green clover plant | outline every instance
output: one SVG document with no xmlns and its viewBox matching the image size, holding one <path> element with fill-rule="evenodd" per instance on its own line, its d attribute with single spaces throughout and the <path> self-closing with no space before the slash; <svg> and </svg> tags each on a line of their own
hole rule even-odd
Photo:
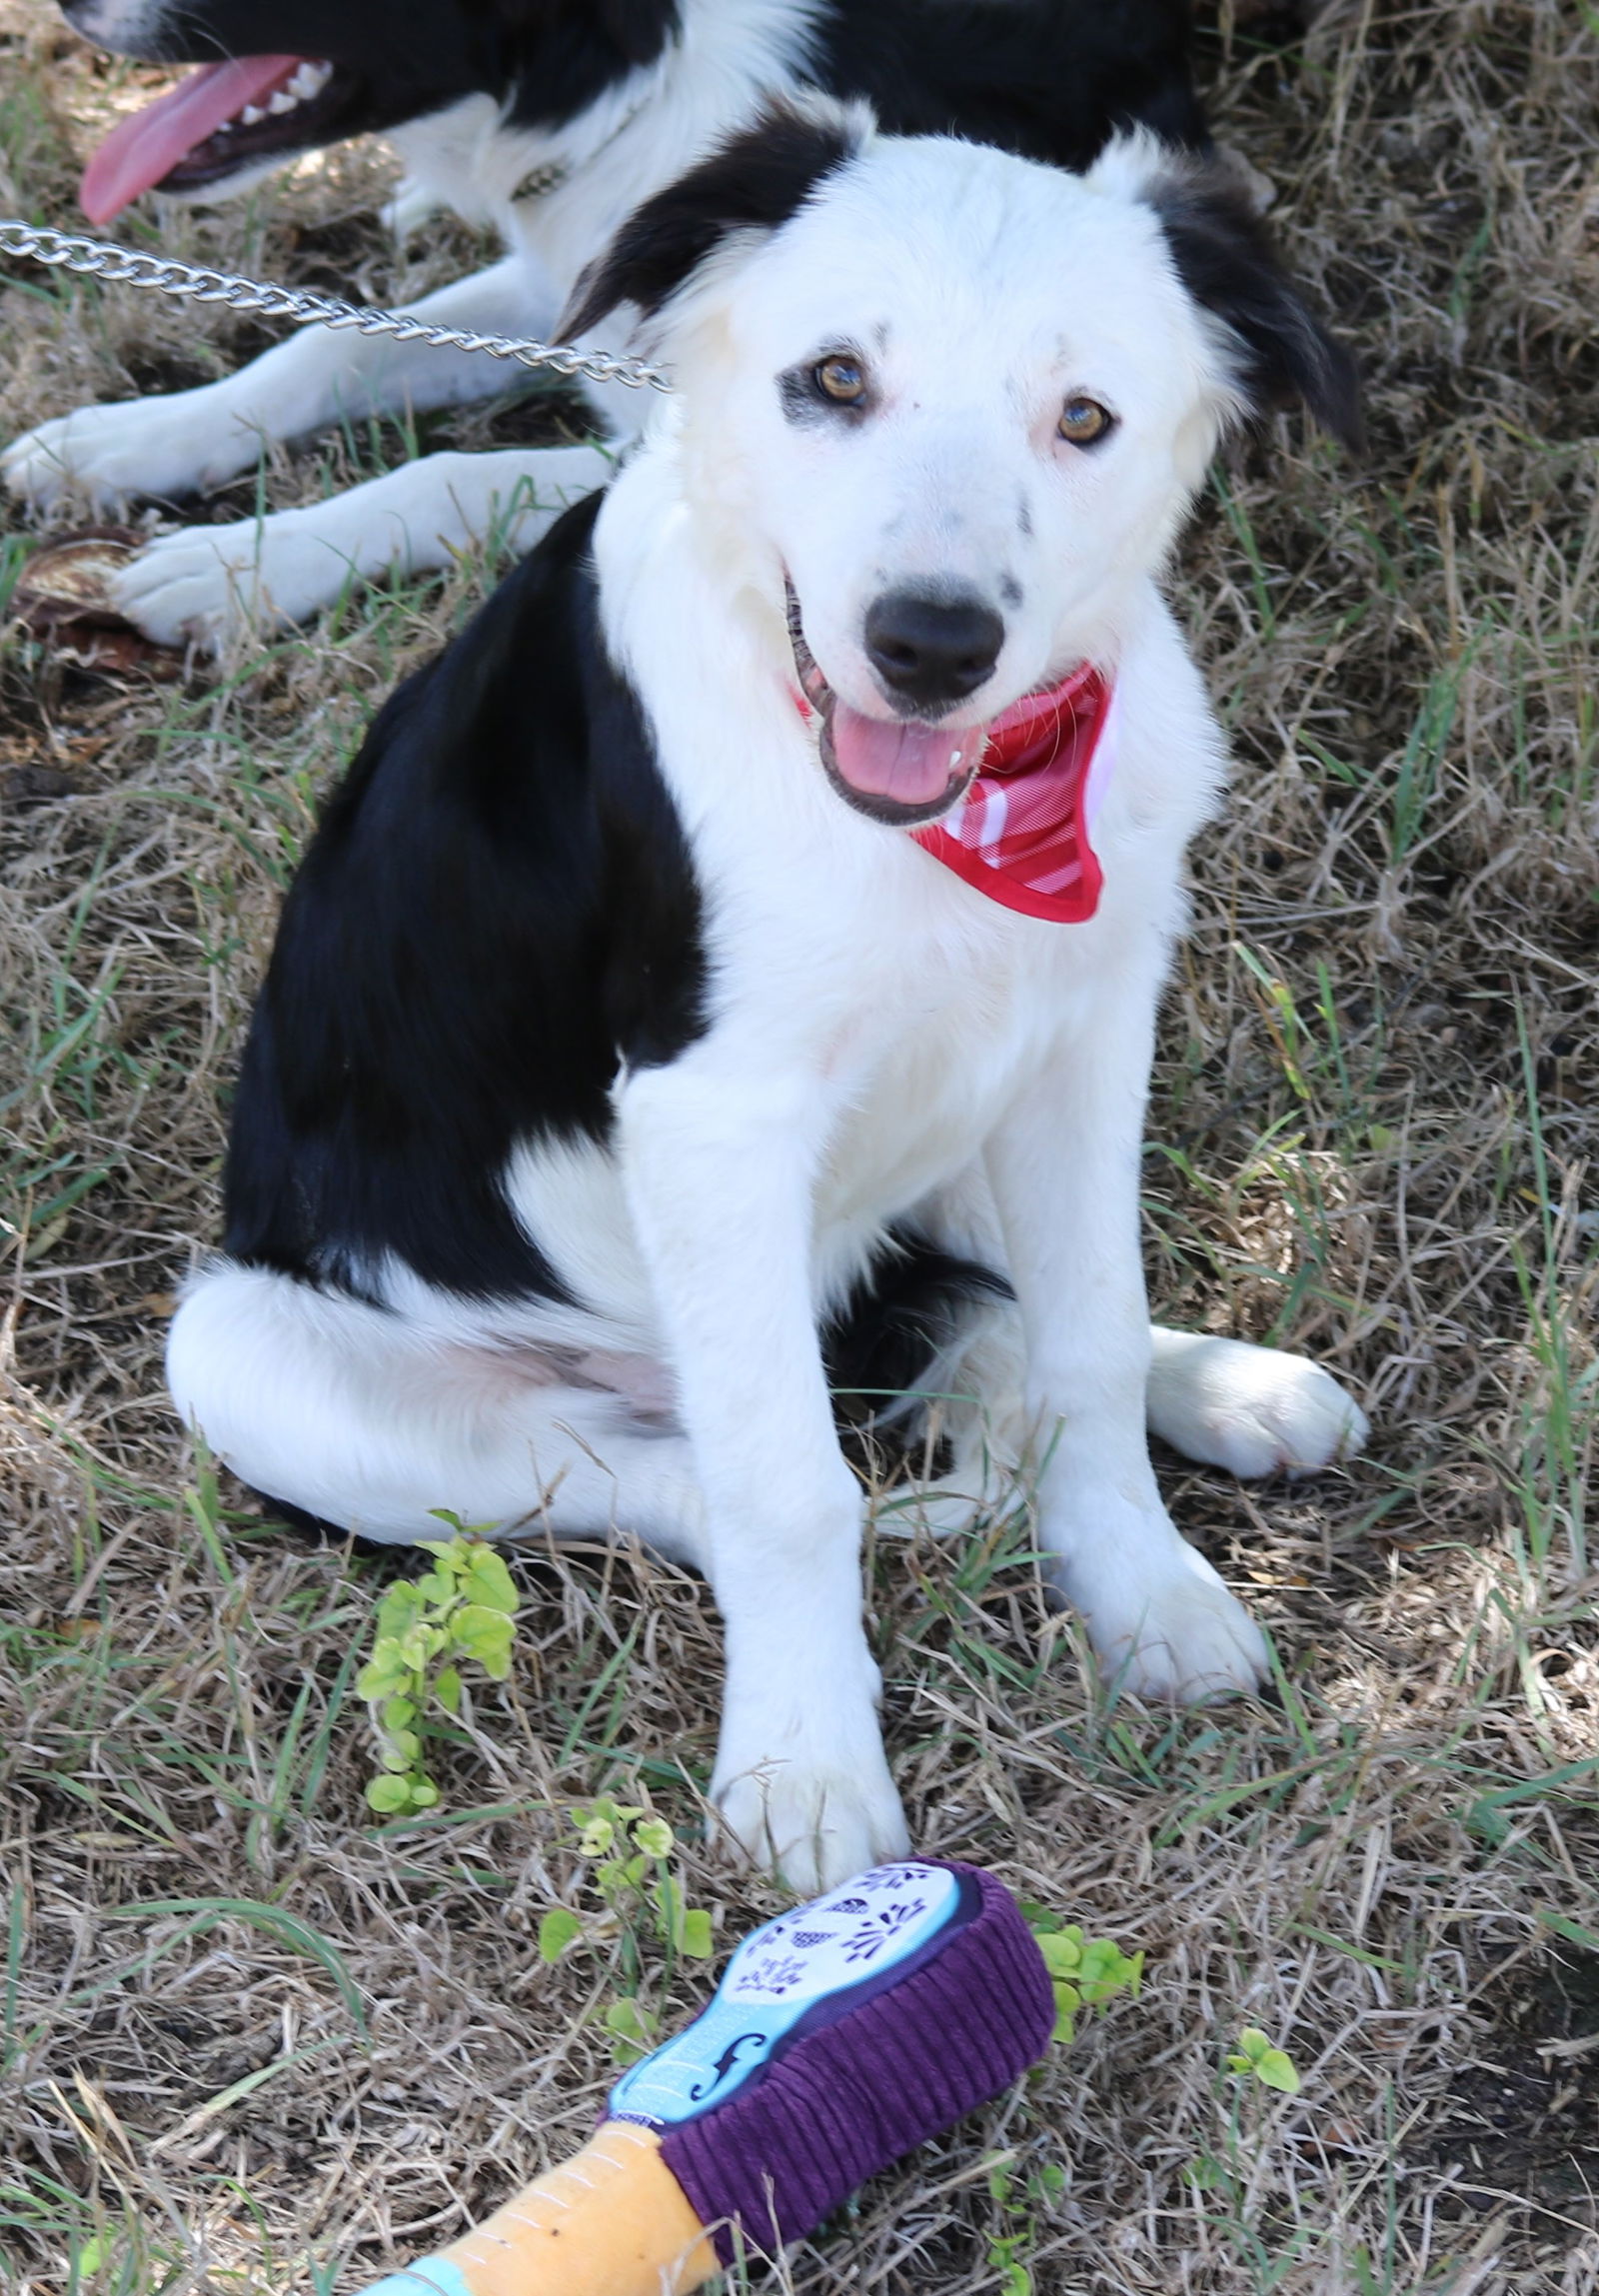
<svg viewBox="0 0 1599 2296">
<path fill-rule="evenodd" d="M 451 1735 L 436 1716 L 456 1717 L 463 1701 L 462 1663 L 476 1663 L 494 1681 L 508 1677 L 518 1594 L 504 1559 L 468 1526 L 445 1514 L 458 1533 L 448 1540 L 418 1542 L 435 1558 L 433 1568 L 417 1580 L 397 1580 L 387 1589 L 378 1607 L 373 1652 L 357 1679 L 358 1694 L 368 1702 L 379 1743 L 380 1772 L 365 1788 L 368 1805 L 387 1816 L 436 1806 L 441 1795 L 424 1762 L 426 1741 Z"/>
<path fill-rule="evenodd" d="M 1034 2296 L 1035 2282 L 1025 2258 L 1038 2245 L 1036 2215 L 1058 2201 L 1066 2183 L 1065 2169 L 1053 2161 L 1018 2173 L 1007 2157 L 1001 2156 L 988 2163 L 987 2188 L 1001 2222 L 1011 2227 L 1006 2232 L 990 2232 L 987 2239 L 987 2258 L 997 2296 Z"/>
<path fill-rule="evenodd" d="M 1112 1941 L 1104 1939 L 1085 1940 L 1081 1926 L 1063 1924 L 1046 1909 L 1029 1904 L 1023 1907 L 1052 1982 L 1056 2011 L 1053 2039 L 1067 2044 L 1074 2038 L 1076 2015 L 1085 2007 L 1098 2006 L 1124 1991 L 1135 2000 L 1139 1995 L 1144 1958 L 1143 1951 L 1126 1957 Z"/>
<path fill-rule="evenodd" d="M 1239 2034 L 1239 2052 L 1227 2055 L 1226 2068 L 1234 2074 L 1250 2077 L 1270 2088 L 1288 2095 L 1298 2094 L 1301 2086 L 1299 2074 L 1288 2054 L 1271 2043 L 1267 2035 L 1257 2028 L 1246 2028 Z"/>
<path fill-rule="evenodd" d="M 643 1808 L 602 1797 L 573 1806 L 568 1815 L 578 1834 L 577 1852 L 594 1863 L 590 1879 L 602 1906 L 587 1917 L 567 1906 L 551 1907 L 540 1923 L 539 1950 L 547 1964 L 558 1961 L 580 1942 L 594 1949 L 618 1943 L 625 1991 L 603 2014 L 619 2062 L 628 2063 L 649 2050 L 659 2029 L 659 2018 L 638 1998 L 647 1949 L 663 1947 L 669 1964 L 679 1955 L 694 1959 L 708 1959 L 713 1951 L 711 1912 L 688 1905 L 683 1885 L 670 1862 L 676 1838 L 670 1825 Z"/>
</svg>

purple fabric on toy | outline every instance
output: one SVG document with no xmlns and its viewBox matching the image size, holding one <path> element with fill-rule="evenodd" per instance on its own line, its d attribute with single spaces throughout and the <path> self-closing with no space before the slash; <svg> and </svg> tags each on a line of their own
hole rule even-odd
<svg viewBox="0 0 1599 2296">
<path fill-rule="evenodd" d="M 1006 1888 L 977 1868 L 949 1861 L 942 1862 L 980 1891 L 981 1911 L 950 1931 L 944 1946 L 902 1979 L 801 2038 L 724 2106 L 666 2130 L 661 2155 L 711 2233 L 725 2267 L 735 2265 L 741 2229 L 747 2246 L 770 2253 L 804 2235 L 870 2176 L 999 2093 L 1040 2057 L 1048 2043 L 1055 2016 L 1051 1983 L 1037 1944 Z"/>
</svg>

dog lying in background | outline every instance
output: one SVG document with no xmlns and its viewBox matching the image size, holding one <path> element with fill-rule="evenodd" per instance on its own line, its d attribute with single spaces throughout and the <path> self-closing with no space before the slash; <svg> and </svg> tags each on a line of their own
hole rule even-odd
<svg viewBox="0 0 1599 2296">
<path fill-rule="evenodd" d="M 938 1396 L 967 1516 L 990 1458 L 1033 1477 L 1038 1542 L 1111 1675 L 1137 1694 L 1193 1699 L 1254 1686 L 1267 1664 L 1257 1627 L 1164 1510 L 1144 1431 L 1244 1473 L 1324 1465 L 1364 1439 L 1361 1412 L 1327 1374 L 1293 1354 L 1149 1328 L 1139 1252 L 1139 1142 L 1158 994 L 1184 913 L 1183 852 L 1222 784 L 1222 740 L 1156 580 L 1221 431 L 1260 408 L 1297 398 L 1344 440 L 1358 428 L 1352 370 L 1280 272 L 1256 222 L 1204 172 L 1139 134 L 1117 139 L 1084 178 L 955 140 L 875 138 L 861 109 L 775 109 L 627 222 L 570 316 L 584 330 L 635 306 L 679 386 L 606 494 L 570 510 L 454 644 L 386 703 L 290 891 L 242 1068 L 228 1166 L 225 1253 L 188 1286 L 170 1335 L 177 1406 L 246 1482 L 377 1540 L 429 1535 L 438 1507 L 501 1530 L 592 1536 L 619 1525 L 708 1574 L 727 1627 L 727 1693 L 713 1791 L 733 1840 L 808 1891 L 907 1845 L 879 1736 L 860 1598 L 861 1491 L 838 1446 L 830 1387 Z"/>
<path fill-rule="evenodd" d="M 383 133 L 431 201 L 500 231 L 510 255 L 414 307 L 447 326 L 515 336 L 548 336 L 581 270 L 598 256 L 623 218 L 775 95 L 809 87 L 870 100 L 886 125 L 907 132 L 954 132 L 1066 167 L 1086 166 L 1114 127 L 1143 123 L 1174 143 L 1201 145 L 1205 132 L 1189 74 L 1188 0 L 64 0 L 73 26 L 118 54 L 206 67 L 118 130 L 89 163 L 82 196 L 100 226 L 145 189 L 206 199 L 255 186 L 290 157 L 370 130 Z M 299 621 L 335 600 L 353 577 L 436 568 L 493 533 L 526 550 L 563 506 L 606 481 L 612 462 L 597 446 L 433 454 L 334 498 L 260 519 L 182 529 L 157 538 L 113 583 L 113 603 L 154 639 L 216 641 L 250 621 Z M 74 485 L 99 509 L 204 491 L 254 467 L 264 447 L 378 413 L 487 399 L 507 387 L 497 361 L 309 328 L 223 381 L 173 395 L 77 409 L 14 442 L 0 465 L 12 490 L 44 508 Z M 615 384 L 590 393 L 596 428 L 625 443 L 646 416 L 639 392 Z"/>
</svg>

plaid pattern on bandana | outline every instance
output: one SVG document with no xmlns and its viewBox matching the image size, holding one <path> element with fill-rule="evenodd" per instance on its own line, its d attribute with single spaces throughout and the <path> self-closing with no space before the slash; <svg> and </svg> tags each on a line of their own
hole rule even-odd
<svg viewBox="0 0 1599 2296">
<path fill-rule="evenodd" d="M 1115 759 L 1114 691 L 1104 675 L 1086 664 L 1047 693 L 1025 696 L 990 725 L 983 760 L 960 804 L 945 821 L 910 833 L 919 845 L 981 893 L 1013 911 L 1054 923 L 1080 923 L 1095 915 L 1103 877 L 1088 836 Z"/>
</svg>

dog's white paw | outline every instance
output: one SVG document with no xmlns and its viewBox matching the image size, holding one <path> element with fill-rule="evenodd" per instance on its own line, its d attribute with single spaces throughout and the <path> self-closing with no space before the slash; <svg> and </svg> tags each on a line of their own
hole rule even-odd
<svg viewBox="0 0 1599 2296">
<path fill-rule="evenodd" d="M 1157 1331 L 1148 1392 L 1149 1429 L 1189 1458 L 1226 1468 L 1242 1478 L 1284 1471 L 1293 1476 L 1311 1473 L 1357 1452 L 1366 1441 L 1370 1425 L 1358 1404 L 1329 1373 L 1305 1356 L 1218 1336 Z"/>
<path fill-rule="evenodd" d="M 1112 1686 L 1146 1699 L 1192 1704 L 1256 1689 L 1270 1674 L 1269 1652 L 1262 1632 L 1206 1559 L 1182 1538 L 1163 1514 L 1133 1516 L 1110 1500 L 1095 1523 L 1084 1509 L 1083 1530 L 1063 1542 L 1047 1536 L 1058 1557 L 1049 1573 L 1052 1586 L 1082 1615 L 1101 1666 Z"/>
<path fill-rule="evenodd" d="M 114 606 L 150 638 L 167 645 L 193 642 L 219 649 L 230 637 L 252 631 L 259 634 L 307 618 L 338 595 L 351 573 L 346 563 L 297 523 L 301 514 L 288 512 L 256 520 L 182 529 L 157 537 L 113 577 L 109 587 Z"/>
<path fill-rule="evenodd" d="M 18 437 L 0 456 L 0 475 L 11 492 L 45 510 L 75 491 L 99 511 L 117 510 L 136 498 L 186 495 L 231 476 L 254 459 L 255 446 L 235 421 L 193 404 L 208 394 L 204 391 L 118 404 L 84 406 Z"/>
<path fill-rule="evenodd" d="M 777 1872 L 800 1895 L 814 1895 L 876 1863 L 906 1854 L 910 1842 L 900 1801 L 889 1774 L 874 1711 L 869 1710 L 853 1730 L 840 1730 L 835 1716 L 822 1744 L 810 1744 L 794 1734 L 726 1727 L 712 1790 L 723 1839 L 738 1858 L 758 1869 Z"/>
</svg>

